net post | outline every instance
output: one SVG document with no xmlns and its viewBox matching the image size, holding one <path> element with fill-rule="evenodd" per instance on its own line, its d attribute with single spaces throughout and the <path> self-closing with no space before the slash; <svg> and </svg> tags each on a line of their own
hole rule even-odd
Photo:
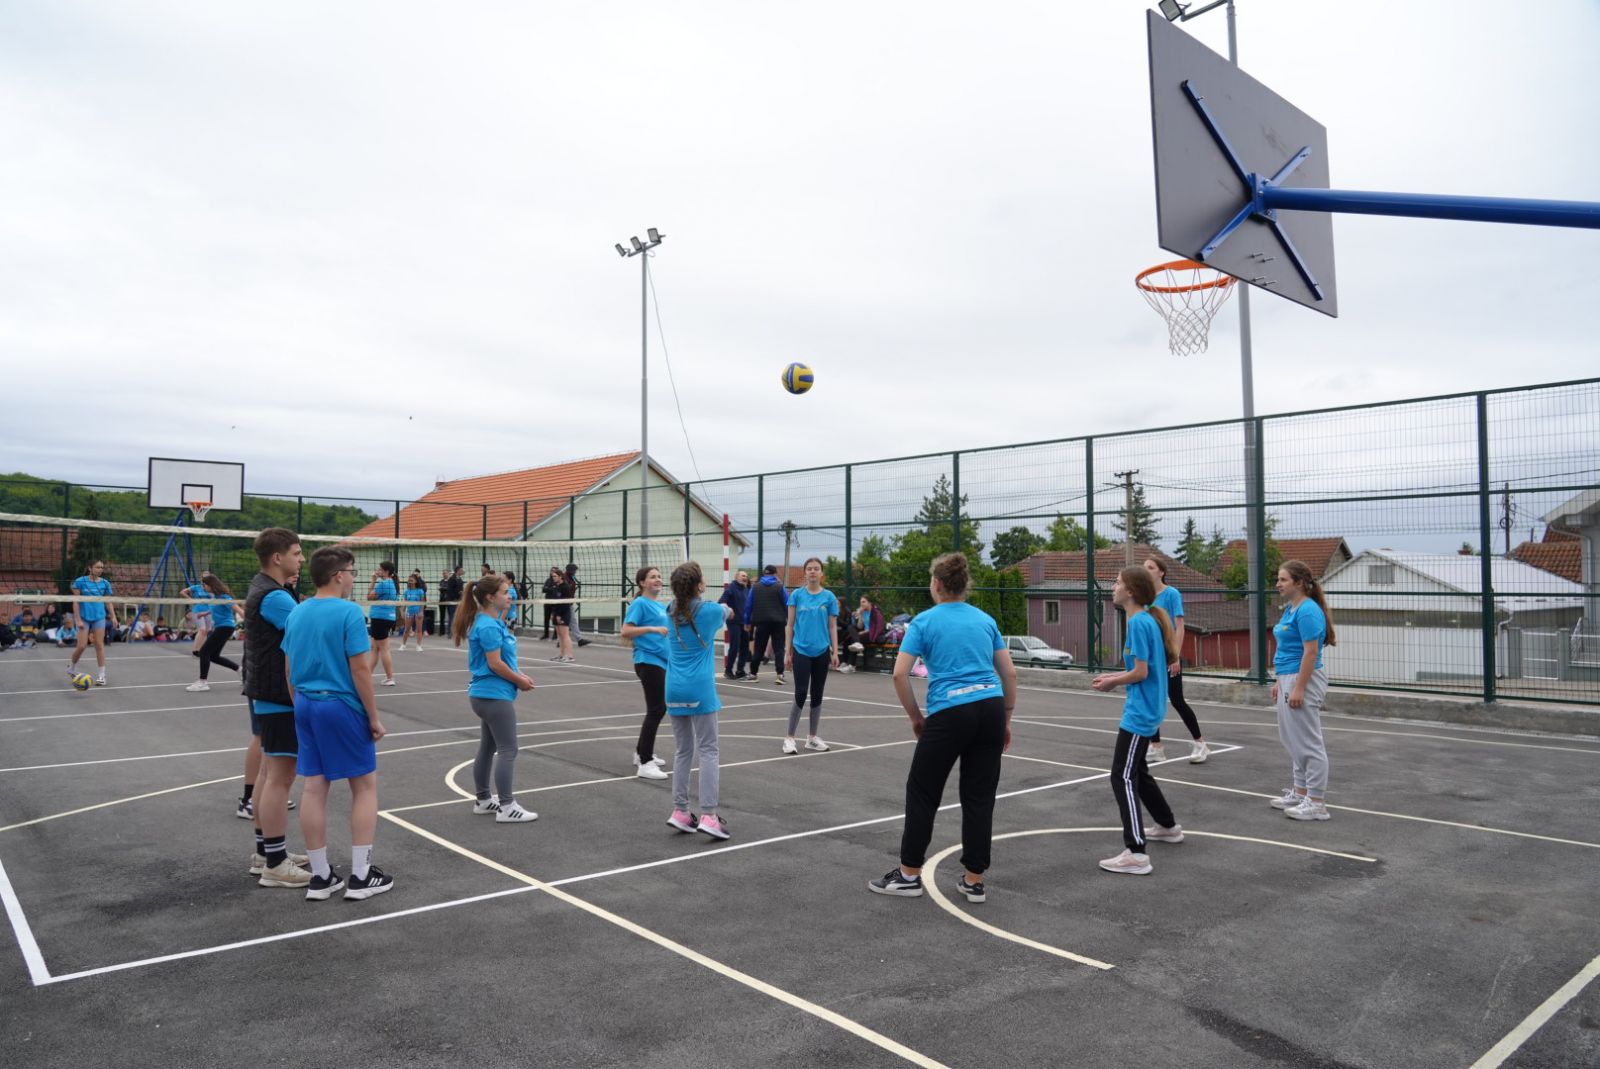
<svg viewBox="0 0 1600 1069">
<path fill-rule="evenodd" d="M 58 592 L 64 592 L 69 588 L 65 585 L 71 581 L 69 573 L 71 569 L 70 552 L 70 529 L 64 524 L 61 529 L 61 566 L 60 577 L 58 581 Z M 70 499 L 71 483 L 67 481 L 64 485 L 62 518 L 70 518 Z"/>
<path fill-rule="evenodd" d="M 1100 607 L 1097 590 L 1094 552 L 1096 539 L 1095 522 L 1095 487 L 1094 440 L 1092 436 L 1085 439 L 1086 533 L 1086 595 L 1085 599 L 1086 625 L 1085 631 L 1088 639 L 1088 667 L 1092 672 L 1100 667 Z"/>
<path fill-rule="evenodd" d="M 960 491 L 960 451 L 951 453 L 952 461 L 952 498 L 953 532 L 952 550 L 959 553 L 962 549 Z"/>
<path fill-rule="evenodd" d="M 304 529 L 304 496 L 300 494 L 297 498 L 296 533 L 302 533 Z"/>
<path fill-rule="evenodd" d="M 1487 705 L 1496 702 L 1496 631 L 1492 569 L 1492 535 L 1487 394 L 1480 391 L 1476 396 L 1478 492 L 1480 542 L 1480 618 L 1482 637 L 1483 700 Z"/>
<path fill-rule="evenodd" d="M 765 525 L 764 518 L 764 486 L 765 474 L 757 475 L 757 543 L 758 569 L 765 566 L 764 542 Z"/>
<path fill-rule="evenodd" d="M 692 547 L 691 506 L 691 485 L 686 481 L 681 484 L 684 500 L 683 504 L 684 536 L 687 549 L 685 559 L 690 559 Z"/>
<path fill-rule="evenodd" d="M 852 521 L 852 493 L 853 465 L 847 463 L 844 467 L 844 484 L 845 576 L 844 590 L 847 605 L 854 599 L 853 548 Z"/>
<path fill-rule="evenodd" d="M 1267 656 L 1269 630 L 1266 621 L 1266 597 L 1264 589 L 1269 581 L 1266 576 L 1265 469 L 1263 442 L 1264 418 L 1254 416 L 1246 422 L 1247 441 L 1250 454 L 1251 470 L 1246 474 L 1250 481 L 1251 493 L 1248 506 L 1247 555 L 1247 584 L 1251 586 L 1249 601 L 1252 626 L 1252 653 L 1254 682 L 1265 686 L 1269 680 Z"/>
</svg>

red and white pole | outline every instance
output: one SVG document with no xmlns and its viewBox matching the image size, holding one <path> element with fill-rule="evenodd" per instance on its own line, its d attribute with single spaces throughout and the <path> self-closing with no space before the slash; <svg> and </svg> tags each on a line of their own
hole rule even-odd
<svg viewBox="0 0 1600 1069">
<path fill-rule="evenodd" d="M 724 544 L 723 563 L 723 587 L 725 591 L 731 580 L 730 557 L 731 527 L 729 515 L 724 513 L 722 519 L 722 528 Z M 725 648 L 731 644 L 731 630 L 725 628 L 724 637 Z"/>
</svg>

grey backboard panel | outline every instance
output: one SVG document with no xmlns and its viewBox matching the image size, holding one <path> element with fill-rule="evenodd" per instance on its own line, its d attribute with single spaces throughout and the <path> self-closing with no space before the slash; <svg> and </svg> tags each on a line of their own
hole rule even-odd
<svg viewBox="0 0 1600 1069">
<path fill-rule="evenodd" d="M 1191 260 L 1252 198 L 1184 89 L 1185 81 L 1202 98 L 1247 171 L 1272 178 L 1304 147 L 1311 150 L 1304 162 L 1282 183 L 1286 187 L 1329 188 L 1327 133 L 1323 126 L 1152 10 L 1147 13 L 1159 245 Z M 1278 220 L 1323 292 L 1319 301 L 1269 224 L 1254 218 L 1248 220 L 1204 260 L 1211 267 L 1333 317 L 1338 314 L 1331 215 L 1326 213 L 1280 211 Z"/>
</svg>

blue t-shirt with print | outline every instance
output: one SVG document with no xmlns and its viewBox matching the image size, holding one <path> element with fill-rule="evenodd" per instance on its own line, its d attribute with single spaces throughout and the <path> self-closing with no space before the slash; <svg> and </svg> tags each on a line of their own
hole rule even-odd
<svg viewBox="0 0 1600 1069">
<path fill-rule="evenodd" d="M 1123 717 L 1120 726 L 1134 734 L 1147 737 L 1155 734 L 1165 718 L 1168 698 L 1167 660 L 1161 627 L 1149 612 L 1139 612 L 1129 619 L 1123 656 L 1125 668 L 1130 671 L 1134 669 L 1136 661 L 1144 661 L 1148 667 L 1145 680 L 1127 685 Z"/>
<path fill-rule="evenodd" d="M 235 610 L 232 603 L 234 599 L 230 596 L 225 594 L 212 594 L 208 592 L 206 596 L 221 600 L 222 603 L 206 607 L 212 611 L 213 625 L 217 628 L 230 628 L 236 626 Z"/>
<path fill-rule="evenodd" d="M 200 583 L 185 589 L 184 593 L 196 599 L 208 599 L 212 597 L 211 593 Z M 212 614 L 212 606 L 203 601 L 192 606 L 192 612 L 197 616 Z"/>
<path fill-rule="evenodd" d="M 633 663 L 638 664 L 650 664 L 665 669 L 669 668 L 668 636 L 653 633 L 638 635 L 633 640 Z M 669 625 L 665 607 L 650 598 L 641 596 L 632 602 L 624 619 L 625 623 L 640 627 L 665 627 Z"/>
<path fill-rule="evenodd" d="M 323 699 L 338 699 L 365 717 L 366 709 L 356 688 L 349 662 L 350 657 L 371 652 L 371 643 L 360 607 L 355 602 L 333 597 L 314 597 L 297 605 L 284 624 L 283 650 L 289 662 L 290 682 L 296 692 Z"/>
<path fill-rule="evenodd" d="M 77 594 L 87 597 L 106 597 L 112 595 L 113 589 L 109 581 L 103 578 L 97 579 L 84 575 L 73 581 L 72 588 Z M 78 618 L 84 625 L 107 619 L 106 603 L 100 602 L 81 602 L 78 608 Z"/>
<path fill-rule="evenodd" d="M 1307 642 L 1315 641 L 1319 643 L 1315 668 L 1322 669 L 1327 625 L 1326 615 L 1316 601 L 1306 598 L 1299 605 L 1286 608 L 1281 619 L 1274 629 L 1277 646 L 1274 661 L 1275 674 L 1292 675 L 1298 673 Z"/>
<path fill-rule="evenodd" d="M 912 620 L 900 649 L 901 653 L 922 657 L 928 672 L 927 714 L 931 716 L 947 708 L 1003 695 L 1002 685 L 994 666 L 995 652 L 1006 647 L 993 618 L 982 610 L 963 602 L 947 602 L 920 613 Z"/>
<path fill-rule="evenodd" d="M 372 600 L 377 601 L 386 601 L 399 600 L 399 596 L 397 583 L 392 578 L 385 578 L 377 581 L 374 588 Z M 370 611 L 371 618 L 375 620 L 385 620 L 394 621 L 396 617 L 396 607 L 387 605 L 373 605 Z"/>
<path fill-rule="evenodd" d="M 519 671 L 517 656 L 517 638 L 503 621 L 487 613 L 478 613 L 468 635 L 468 647 L 470 682 L 468 689 L 469 696 L 487 699 L 514 701 L 518 693 L 517 685 L 493 672 L 489 665 L 487 655 L 490 651 L 498 650 L 504 663 L 513 671 Z"/>
<path fill-rule="evenodd" d="M 790 594 L 788 603 L 795 616 L 793 643 L 796 654 L 813 658 L 830 651 L 832 647 L 833 621 L 839 611 L 838 599 L 832 592 L 824 589 L 814 594 L 802 587 Z"/>
<path fill-rule="evenodd" d="M 270 592 L 264 596 L 260 604 L 260 612 L 263 618 L 280 630 L 286 629 L 288 619 L 298 604 L 293 596 L 287 590 L 279 589 Z M 256 699 L 251 702 L 251 710 L 258 715 L 293 713 L 292 706 Z"/>
<path fill-rule="evenodd" d="M 717 712 L 721 706 L 715 683 L 715 637 L 727 621 L 726 606 L 701 601 L 693 605 L 692 624 L 680 621 L 669 612 L 667 644 L 669 657 L 666 697 L 668 714 L 676 716 L 704 715 Z"/>
<path fill-rule="evenodd" d="M 423 611 L 422 603 L 426 598 L 426 590 L 419 588 L 407 588 L 404 594 L 404 600 L 418 604 L 407 606 L 406 612 L 408 617 L 419 616 Z"/>
</svg>

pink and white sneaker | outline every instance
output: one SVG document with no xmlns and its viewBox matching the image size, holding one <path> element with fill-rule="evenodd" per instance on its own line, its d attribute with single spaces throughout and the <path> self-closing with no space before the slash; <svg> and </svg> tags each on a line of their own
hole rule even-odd
<svg viewBox="0 0 1600 1069">
<path fill-rule="evenodd" d="M 1125 849 L 1122 853 L 1112 858 L 1101 860 L 1098 865 L 1108 872 L 1127 874 L 1148 874 L 1153 870 L 1148 855 L 1135 853 L 1130 850 Z"/>
<path fill-rule="evenodd" d="M 694 814 L 685 810 L 675 809 L 669 817 L 667 823 L 670 826 L 681 832 L 692 833 L 699 829 L 701 823 Z"/>
<path fill-rule="evenodd" d="M 726 840 L 730 838 L 731 833 L 725 820 L 716 814 L 708 814 L 699 821 L 698 830 L 718 840 Z"/>
</svg>

